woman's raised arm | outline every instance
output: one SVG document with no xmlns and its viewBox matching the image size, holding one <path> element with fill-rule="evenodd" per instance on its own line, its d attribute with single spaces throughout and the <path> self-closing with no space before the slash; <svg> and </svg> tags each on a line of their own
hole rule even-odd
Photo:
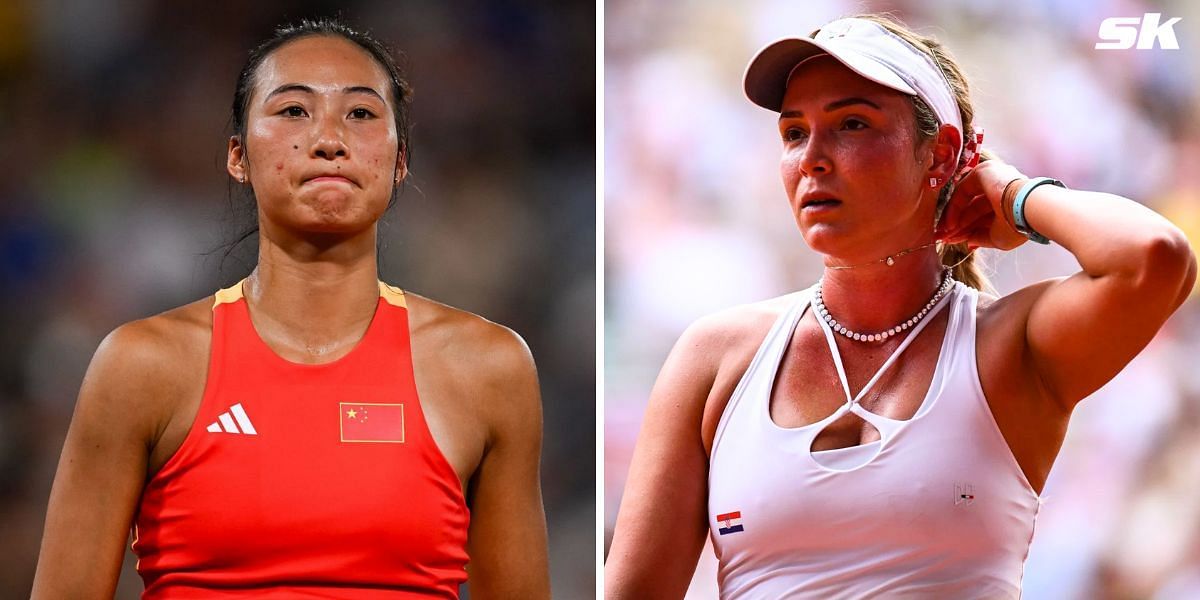
<svg viewBox="0 0 1200 600">
<path fill-rule="evenodd" d="M 1166 219 L 1132 200 L 1106 193 L 1070 190 L 1043 184 L 1032 191 L 1025 205 L 1025 216 L 1031 226 L 1074 254 L 1083 271 L 1047 286 L 1030 308 L 1026 335 L 1032 361 L 1049 395 L 1068 408 L 1106 383 L 1140 352 L 1190 293 L 1196 278 L 1196 259 L 1184 234 Z"/>
<path fill-rule="evenodd" d="M 1027 351 L 1017 367 L 1037 374 L 1044 394 L 1067 410 L 1110 380 L 1147 345 L 1168 318 L 1188 296 L 1196 280 L 1196 258 L 1184 234 L 1168 220 L 1137 202 L 1112 194 L 1068 189 L 1045 183 L 1032 189 L 1025 200 L 1023 213 L 1029 227 L 1070 251 L 1083 269 L 1070 277 L 1035 284 L 1002 300 L 1013 304 L 1016 326 L 1023 326 Z M 969 194 L 972 188 L 987 194 L 987 200 L 1004 218 L 991 223 L 992 234 L 983 235 L 980 227 L 968 238 L 981 245 L 994 246 L 996 238 L 1017 233 L 1012 224 L 1012 205 L 1020 189 L 1029 181 L 1010 168 L 987 161 L 963 183 Z M 959 209 L 957 215 L 968 216 L 970 209 Z M 961 220 L 948 214 L 948 221 Z"/>
</svg>

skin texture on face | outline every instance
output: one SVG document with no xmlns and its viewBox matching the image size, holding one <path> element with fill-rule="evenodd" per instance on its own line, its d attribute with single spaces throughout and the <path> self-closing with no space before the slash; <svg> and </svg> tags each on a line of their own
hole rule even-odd
<svg viewBox="0 0 1200 600">
<path fill-rule="evenodd" d="M 263 233 L 267 235 L 283 230 L 301 233 L 358 234 L 372 228 L 386 209 L 393 187 L 405 174 L 400 159 L 386 71 L 354 43 L 338 37 L 312 36 L 289 42 L 272 53 L 261 63 L 247 110 L 245 139 L 230 138 L 227 168 L 232 176 L 253 186 Z"/>
<path fill-rule="evenodd" d="M 863 78 L 828 55 L 804 63 L 789 80 L 778 125 L 783 145 L 781 175 L 793 214 L 808 245 L 817 251 L 850 262 L 876 259 L 884 255 L 932 241 L 937 190 L 927 184 L 931 176 L 947 181 L 953 159 L 953 127 L 944 126 L 936 144 L 918 142 L 912 103 L 906 95 Z M 838 199 L 838 203 L 804 206 L 806 195 Z"/>
</svg>

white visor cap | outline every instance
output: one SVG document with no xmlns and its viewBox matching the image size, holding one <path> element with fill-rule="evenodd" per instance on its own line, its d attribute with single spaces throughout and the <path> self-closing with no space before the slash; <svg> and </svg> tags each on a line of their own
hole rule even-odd
<svg viewBox="0 0 1200 600">
<path fill-rule="evenodd" d="M 847 18 L 834 21 L 822 27 L 814 38 L 785 38 L 769 44 L 758 52 L 748 65 L 744 78 L 744 89 L 747 96 L 755 104 L 780 113 L 788 81 L 795 68 L 808 59 L 827 54 L 866 79 L 903 93 L 920 97 L 934 112 L 940 123 L 953 125 L 961 135 L 963 130 L 958 106 L 943 73 L 930 56 L 919 50 L 873 21 L 857 18 Z"/>
</svg>

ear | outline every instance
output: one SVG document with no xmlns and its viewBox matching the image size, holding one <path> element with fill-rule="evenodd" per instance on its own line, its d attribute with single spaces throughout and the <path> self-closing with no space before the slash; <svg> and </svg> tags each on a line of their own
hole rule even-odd
<svg viewBox="0 0 1200 600">
<path fill-rule="evenodd" d="M 954 175 L 957 169 L 958 157 L 963 143 L 961 134 L 954 126 L 945 124 L 940 126 L 937 136 L 933 141 L 932 163 L 927 171 L 926 179 L 934 178 L 940 181 L 939 188 L 946 184 L 950 177 Z"/>
<path fill-rule="evenodd" d="M 396 177 L 394 184 L 398 185 L 406 179 L 408 174 L 407 159 L 407 155 L 406 151 L 402 150 L 397 155 Z"/>
<path fill-rule="evenodd" d="M 245 149 L 239 137 L 235 135 L 229 138 L 227 152 L 227 172 L 238 182 L 245 183 L 248 179 L 248 172 L 247 165 L 245 161 Z"/>
</svg>

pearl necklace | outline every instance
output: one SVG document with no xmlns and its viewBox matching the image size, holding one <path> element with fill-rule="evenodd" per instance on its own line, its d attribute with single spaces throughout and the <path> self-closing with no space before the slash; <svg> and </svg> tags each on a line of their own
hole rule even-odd
<svg viewBox="0 0 1200 600">
<path fill-rule="evenodd" d="M 852 331 L 832 318 L 824 304 L 822 296 L 823 278 L 818 283 L 813 300 L 813 306 L 818 316 L 828 325 L 830 329 L 848 338 L 858 341 L 878 342 L 905 331 L 921 322 L 938 302 L 943 297 L 948 293 L 955 281 L 949 269 L 943 269 L 943 281 L 933 296 L 921 310 L 914 316 L 896 326 L 878 333 L 865 334 Z"/>
</svg>

